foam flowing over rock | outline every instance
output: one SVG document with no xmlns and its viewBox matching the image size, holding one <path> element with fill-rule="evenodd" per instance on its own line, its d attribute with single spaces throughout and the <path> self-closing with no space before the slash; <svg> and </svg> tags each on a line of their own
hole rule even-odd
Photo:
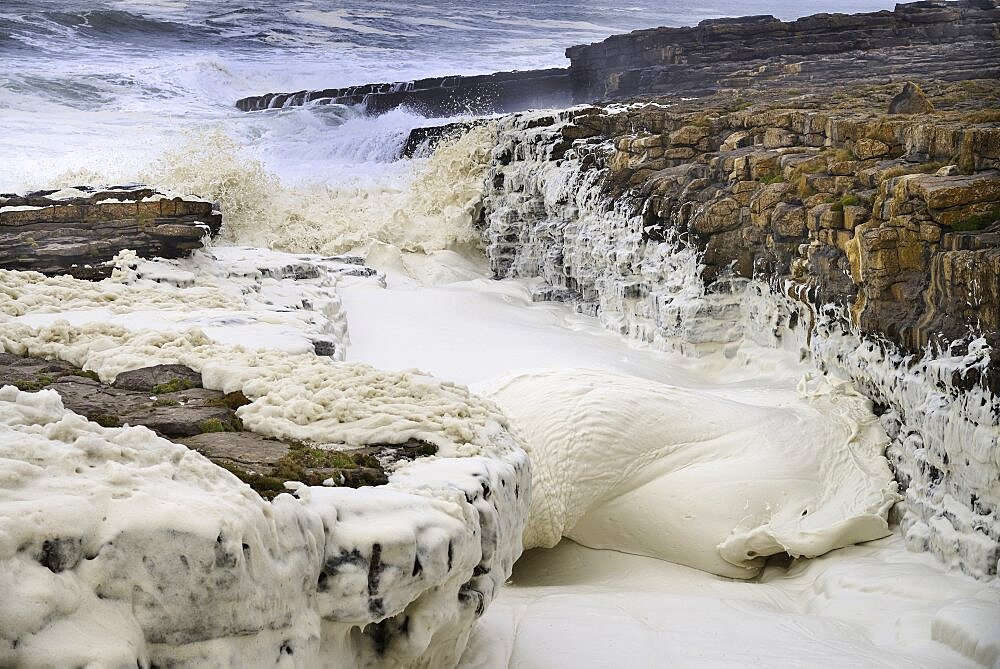
<svg viewBox="0 0 1000 669">
<path fill-rule="evenodd" d="M 483 237 L 495 276 L 536 278 L 535 299 L 564 301 L 600 319 L 610 329 L 656 346 L 696 354 L 721 352 L 730 357 L 748 356 L 741 344 L 750 339 L 786 349 L 813 362 L 818 372 L 849 380 L 872 401 L 891 440 L 887 453 L 907 501 L 900 510 L 907 543 L 981 578 L 994 575 L 1000 562 L 1000 530 L 996 481 L 1000 473 L 1000 397 L 997 384 L 996 193 L 995 127 L 963 129 L 962 118 L 981 118 L 964 109 L 937 110 L 932 121 L 860 119 L 840 102 L 814 94 L 802 106 L 786 109 L 787 98 L 771 94 L 757 106 L 722 95 L 700 101 L 622 105 L 519 114 L 501 119 L 484 197 Z M 996 90 L 993 82 L 966 82 L 948 90 Z M 869 94 L 887 102 L 897 87 L 872 87 Z M 866 155 L 874 140 L 886 145 L 881 158 Z M 939 160 L 955 157 L 959 164 L 939 170 Z"/>
<path fill-rule="evenodd" d="M 492 395 L 524 435 L 533 464 L 534 494 L 524 545 L 554 547 L 564 535 L 584 545 L 655 557 L 735 578 L 750 578 L 759 572 L 765 556 L 781 552 L 810 558 L 843 546 L 888 535 L 887 511 L 900 497 L 883 452 L 888 440 L 864 398 L 843 382 L 815 379 L 801 390 L 812 400 L 806 408 L 745 404 L 693 390 L 595 370 L 566 370 L 517 376 Z"/>
<path fill-rule="evenodd" d="M 506 429 L 506 419 L 493 404 L 470 394 L 465 388 L 414 372 L 385 372 L 300 350 L 224 343 L 221 332 L 246 325 L 234 313 L 296 325 L 283 309 L 282 272 L 315 271 L 317 296 L 323 294 L 322 271 L 353 266 L 317 257 L 288 267 L 270 267 L 260 258 L 237 250 L 226 253 L 229 278 L 244 276 L 245 297 L 236 280 L 232 294 L 213 293 L 204 274 L 122 256 L 115 279 L 94 283 L 15 272 L 2 273 L 5 302 L 0 348 L 8 352 L 66 360 L 111 380 L 121 372 L 154 364 L 184 364 L 200 373 L 205 388 L 242 391 L 252 402 L 238 410 L 244 425 L 261 434 L 341 449 L 368 444 L 401 444 L 413 438 L 437 445 L 437 456 L 397 463 L 387 485 L 357 490 L 293 485 L 294 493 L 267 503 L 233 475 L 193 451 L 160 438 L 144 427 L 104 428 L 64 409 L 55 391 L 27 393 L 5 385 L 0 394 L 0 494 L 0 557 L 5 607 L 0 619 L 0 664 L 45 664 L 59 666 L 104 658 L 109 665 L 233 666 L 316 666 L 338 661 L 360 666 L 450 666 L 457 662 L 472 626 L 492 600 L 519 555 L 531 488 L 527 457 Z M 220 332 L 180 327 L 170 313 L 216 322 Z M 176 325 L 155 330 L 142 327 L 154 316 Z M 71 294 L 73 311 L 60 319 L 61 299 Z M 309 319 L 296 323 L 308 333 Z"/>
<path fill-rule="evenodd" d="M 848 326 L 835 308 L 819 314 L 813 330 L 788 325 L 810 317 L 812 311 L 801 302 L 777 295 L 760 284 L 750 284 L 743 295 L 746 338 L 772 346 L 807 352 L 824 371 L 851 379 L 858 388 L 877 403 L 881 423 L 892 440 L 886 452 L 906 497 L 899 523 L 906 543 L 913 550 L 929 550 L 950 566 L 983 578 L 994 575 L 1000 553 L 995 537 L 1000 530 L 990 510 L 1000 503 L 993 472 L 998 466 L 997 417 L 1000 413 L 1000 402 L 989 390 L 970 381 L 989 371 L 992 350 L 982 338 L 972 341 L 964 352 L 959 349 L 942 353 L 906 354 L 893 345 L 872 341 Z"/>
</svg>

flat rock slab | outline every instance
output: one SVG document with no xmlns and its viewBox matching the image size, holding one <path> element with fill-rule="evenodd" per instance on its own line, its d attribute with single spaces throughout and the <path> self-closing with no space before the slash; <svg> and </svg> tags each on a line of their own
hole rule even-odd
<svg viewBox="0 0 1000 669">
<path fill-rule="evenodd" d="M 197 388 L 154 395 L 147 391 L 121 389 L 106 385 L 90 378 L 75 376 L 63 376 L 47 387 L 59 392 L 65 407 L 107 427 L 118 427 L 126 424 L 146 426 L 168 438 L 189 436 L 207 431 L 240 430 L 240 422 L 233 410 L 226 405 L 224 393 Z"/>
<path fill-rule="evenodd" d="M 0 385 L 16 385 L 20 390 L 35 391 L 47 386 L 57 379 L 63 376 L 83 373 L 79 369 L 68 363 L 57 360 L 45 360 L 36 358 L 24 357 L 0 352 Z"/>
<path fill-rule="evenodd" d="M 388 481 L 386 469 L 397 462 L 436 453 L 433 445 L 413 439 L 403 444 L 387 444 L 348 449 L 320 448 L 300 443 L 288 443 L 245 431 L 234 433 L 203 433 L 179 441 L 233 472 L 265 496 L 283 491 L 285 480 L 296 480 L 312 485 L 323 485 L 327 480 L 338 486 L 355 487 L 384 484 Z"/>
<path fill-rule="evenodd" d="M 187 196 L 164 193 L 143 186 L 126 186 L 100 189 L 82 186 L 58 191 L 37 191 L 24 195 L 0 194 L 0 245 L 5 249 L 0 261 L 0 269 L 35 271 L 48 275 L 70 274 L 76 278 L 96 280 L 110 276 L 112 269 L 109 261 L 122 250 L 132 249 L 141 257 L 178 258 L 200 247 L 204 237 L 218 234 L 223 219 L 210 202 Z"/>
</svg>

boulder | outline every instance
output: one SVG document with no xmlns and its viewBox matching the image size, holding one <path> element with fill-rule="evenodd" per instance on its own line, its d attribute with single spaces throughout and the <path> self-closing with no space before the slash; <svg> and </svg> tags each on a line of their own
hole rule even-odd
<svg viewBox="0 0 1000 669">
<path fill-rule="evenodd" d="M 934 107 L 918 84 L 911 82 L 907 82 L 904 86 L 903 90 L 891 100 L 888 110 L 889 114 L 914 114 L 925 113 L 933 111 Z"/>
<path fill-rule="evenodd" d="M 172 392 L 202 386 L 201 374 L 184 365 L 176 364 L 168 365 L 157 365 L 123 372 L 118 375 L 112 384 L 115 388 L 153 393 L 162 392 Z"/>
</svg>

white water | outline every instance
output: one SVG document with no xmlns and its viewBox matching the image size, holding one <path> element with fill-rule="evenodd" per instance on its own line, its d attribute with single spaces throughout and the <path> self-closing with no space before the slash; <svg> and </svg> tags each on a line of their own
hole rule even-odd
<svg viewBox="0 0 1000 669">
<path fill-rule="evenodd" d="M 580 541 L 638 552 L 654 543 L 665 560 L 587 548 L 564 539 L 556 548 L 531 550 L 520 559 L 511 580 L 477 626 L 461 666 L 471 668 L 579 666 L 803 666 L 993 666 L 1000 657 L 1000 639 L 992 622 L 1000 618 L 1000 588 L 945 569 L 931 554 L 908 552 L 896 526 L 850 537 L 865 525 L 844 524 L 842 536 L 830 531 L 812 534 L 811 540 L 851 542 L 892 532 L 886 539 L 833 551 L 819 558 L 768 563 L 757 579 L 736 582 L 704 571 L 746 572 L 720 559 L 706 536 L 726 537 L 747 500 L 774 498 L 773 512 L 791 508 L 799 481 L 781 482 L 781 475 L 800 476 L 818 460 L 795 461 L 794 449 L 842 448 L 844 424 L 837 418 L 838 404 L 864 412 L 865 402 L 843 387 L 826 397 L 798 387 L 809 368 L 794 351 L 743 343 L 738 355 L 716 354 L 698 358 L 653 349 L 609 332 L 596 321 L 558 303 L 532 303 L 532 281 L 486 281 L 475 261 L 449 252 L 426 256 L 383 252 L 371 257 L 387 274 L 385 288 L 357 281 L 340 290 L 353 337 L 348 357 L 391 369 L 412 365 L 492 392 L 512 375 L 537 369 L 559 370 L 568 381 L 580 377 L 579 367 L 601 369 L 584 375 L 613 382 L 626 374 L 630 385 L 650 387 L 644 380 L 676 384 L 686 395 L 674 405 L 650 416 L 619 405 L 625 399 L 611 394 L 591 408 L 609 424 L 618 424 L 617 408 L 637 419 L 625 427 L 642 440 L 636 421 L 677 439 L 666 416 L 683 410 L 697 416 L 676 421 L 676 431 L 695 432 L 719 428 L 746 456 L 727 474 L 727 458 L 708 457 L 687 486 L 682 467 L 662 490 L 640 486 L 650 468 L 636 472 L 631 455 L 616 460 L 607 448 L 636 449 L 635 441 L 616 438 L 598 446 L 595 431 L 587 428 L 578 435 L 591 449 L 570 450 L 541 463 L 544 471 L 569 483 L 568 490 L 538 490 L 532 506 L 592 495 L 595 482 L 619 472 L 633 472 L 599 499 L 612 525 L 591 522 L 580 528 Z M 789 422 L 774 427 L 789 438 L 768 445 L 794 451 L 767 462 L 757 443 L 745 441 L 723 407 L 741 403 L 758 410 L 811 416 L 794 429 Z M 555 395 L 572 391 L 571 383 L 551 384 L 544 383 L 515 394 L 515 404 L 528 405 L 528 417 L 556 403 Z M 868 413 L 868 447 L 886 443 Z M 685 514 L 698 513 L 696 529 L 684 529 Z M 577 444 L 563 432 L 557 435 L 558 444 Z M 701 567 L 695 570 L 673 563 L 677 560 Z M 570 420 L 560 414 L 553 427 Z M 674 535 L 689 541 L 669 544 Z M 542 522 L 534 509 L 531 523 Z M 751 485 L 740 486 L 748 472 Z"/>
</svg>

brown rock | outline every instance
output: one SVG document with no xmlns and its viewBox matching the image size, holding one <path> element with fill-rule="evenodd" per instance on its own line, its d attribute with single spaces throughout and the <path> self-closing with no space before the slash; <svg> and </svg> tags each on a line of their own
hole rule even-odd
<svg viewBox="0 0 1000 669">
<path fill-rule="evenodd" d="M 781 128 L 768 128 L 764 133 L 762 141 L 764 148 L 771 149 L 795 146 L 798 142 L 798 136 L 794 133 Z"/>
<path fill-rule="evenodd" d="M 944 209 L 976 203 L 1000 201 L 1000 171 L 993 170 L 979 173 L 969 176 L 947 176 L 927 175 L 917 176 L 907 180 L 907 191 L 923 199 L 930 209 Z"/>
<path fill-rule="evenodd" d="M 771 225 L 775 232 L 782 237 L 789 238 L 797 238 L 804 237 L 806 232 L 806 211 L 804 207 L 782 202 L 775 207 L 771 216 Z"/>
<path fill-rule="evenodd" d="M 889 105 L 888 112 L 891 114 L 909 114 L 928 113 L 935 109 L 919 85 L 912 82 L 907 82 L 904 86 L 903 90 L 893 98 Z"/>
<path fill-rule="evenodd" d="M 726 198 L 708 205 L 700 216 L 695 217 L 692 221 L 692 226 L 695 231 L 702 234 L 711 235 L 738 227 L 740 223 L 739 213 L 741 208 L 739 202 L 731 198 Z"/>
<path fill-rule="evenodd" d="M 708 127 L 687 125 L 682 127 L 669 135 L 669 142 L 672 145 L 689 146 L 695 146 L 703 139 L 709 136 L 712 133 Z"/>
<path fill-rule="evenodd" d="M 69 274 L 80 279 L 97 280 L 111 276 L 110 260 L 120 251 L 130 248 L 141 257 L 178 258 L 201 246 L 204 236 L 218 233 L 221 227 L 221 215 L 213 212 L 211 202 L 187 202 L 180 199 L 142 201 L 155 195 L 153 189 L 138 187 L 120 187 L 99 190 L 81 185 L 80 195 L 66 199 L 48 199 L 53 191 L 40 191 L 20 196 L 6 196 L 0 215 L 0 269 L 35 271 L 49 275 Z"/>
<path fill-rule="evenodd" d="M 887 156 L 890 152 L 890 147 L 884 143 L 878 140 L 867 138 L 861 138 L 854 143 L 853 152 L 856 157 L 861 160 L 865 160 Z"/>
</svg>

